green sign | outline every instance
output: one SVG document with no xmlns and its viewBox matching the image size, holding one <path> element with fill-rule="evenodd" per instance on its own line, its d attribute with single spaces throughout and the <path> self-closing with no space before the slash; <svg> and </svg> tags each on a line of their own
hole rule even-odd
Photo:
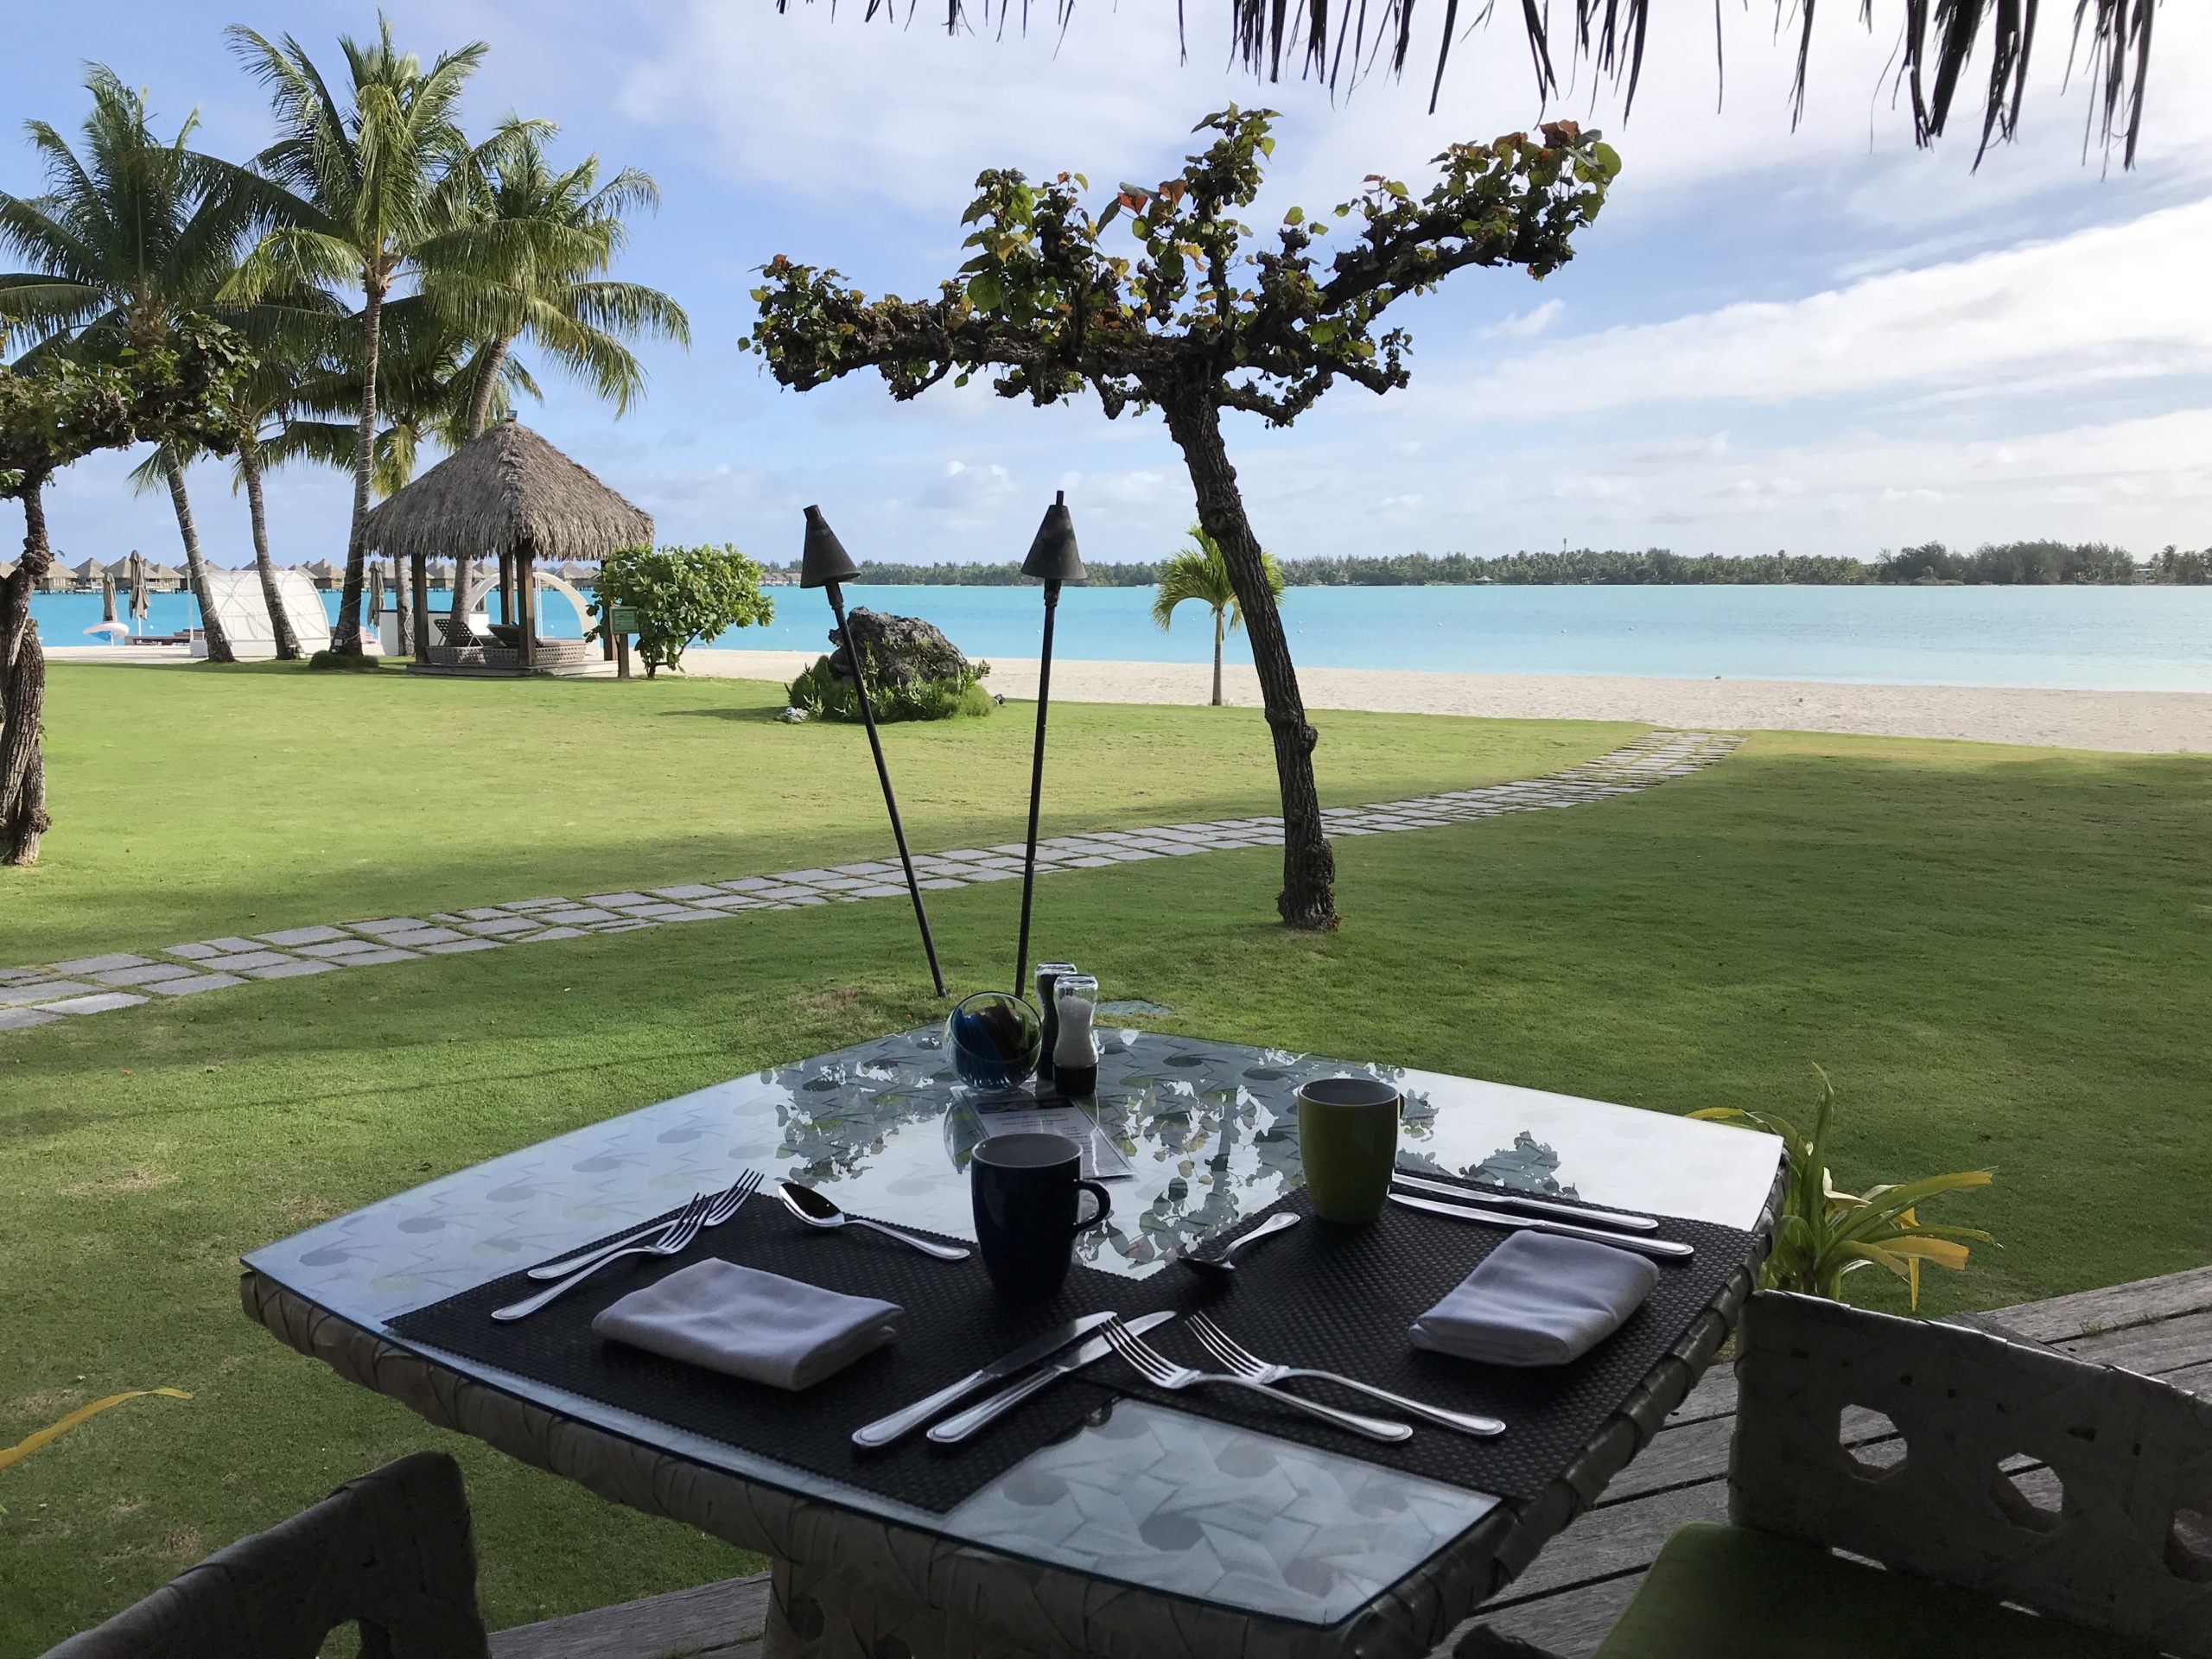
<svg viewBox="0 0 2212 1659">
<path fill-rule="evenodd" d="M 613 634 L 632 635 L 639 632 L 638 612 L 634 607 L 615 606 L 610 611 L 609 626 Z"/>
</svg>

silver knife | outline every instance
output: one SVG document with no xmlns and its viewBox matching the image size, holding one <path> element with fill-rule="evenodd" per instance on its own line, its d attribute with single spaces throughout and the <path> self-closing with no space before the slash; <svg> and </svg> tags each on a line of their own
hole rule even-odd
<svg viewBox="0 0 2212 1659">
<path fill-rule="evenodd" d="M 886 1446 L 922 1425 L 939 1411 L 981 1389 L 1001 1382 L 1102 1326 L 1116 1316 L 1109 1311 L 1092 1313 L 1067 1323 L 1015 1349 L 992 1363 L 970 1373 L 927 1397 L 854 1431 L 852 1443 L 867 1449 Z"/>
<path fill-rule="evenodd" d="M 1478 1208 L 1465 1203 L 1451 1203 L 1393 1192 L 1389 1197 L 1393 1204 L 1457 1219 L 1508 1229 L 1527 1230 L 1590 1240 L 1620 1249 L 1665 1259 L 1688 1258 L 1694 1255 L 1694 1248 L 1688 1243 L 1580 1226 Z"/>
<path fill-rule="evenodd" d="M 932 1427 L 927 1433 L 930 1440 L 943 1446 L 957 1443 L 1051 1384 L 1108 1355 L 1112 1350 L 1105 1336 L 1094 1337 L 1078 1347 L 1052 1360 L 997 1395 Z M 1172 1311 L 1161 1311 L 1125 1321 L 1125 1328 L 1139 1336 L 1177 1317 Z"/>
<path fill-rule="evenodd" d="M 1550 1218 L 1637 1232 L 1655 1232 L 1660 1224 L 1656 1219 L 1640 1215 L 1593 1211 L 1582 1207 L 1469 1188 L 1402 1173 L 1393 1173 L 1393 1184 L 1456 1198 L 1463 1203 L 1473 1203 L 1541 1215 Z"/>
</svg>

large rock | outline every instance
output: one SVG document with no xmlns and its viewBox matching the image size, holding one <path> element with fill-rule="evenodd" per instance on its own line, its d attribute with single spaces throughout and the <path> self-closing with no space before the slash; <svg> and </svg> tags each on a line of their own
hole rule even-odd
<svg viewBox="0 0 2212 1659">
<path fill-rule="evenodd" d="M 865 653 L 871 684 L 906 686 L 918 681 L 935 681 L 955 677 L 969 670 L 969 661 L 937 627 L 921 620 L 855 608 L 849 613 L 847 632 Z M 828 637 L 836 648 L 830 658 L 832 671 L 842 678 L 852 677 L 844 634 L 834 628 Z"/>
</svg>

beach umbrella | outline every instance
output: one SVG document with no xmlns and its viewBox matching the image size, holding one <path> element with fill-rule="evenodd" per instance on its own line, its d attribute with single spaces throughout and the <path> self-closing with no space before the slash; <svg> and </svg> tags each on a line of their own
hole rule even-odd
<svg viewBox="0 0 2212 1659">
<path fill-rule="evenodd" d="M 128 626 L 111 618 L 86 628 L 83 632 L 87 635 L 105 636 L 111 640 L 127 635 L 130 631 Z"/>
<path fill-rule="evenodd" d="M 1023 995 L 1028 971 L 1028 949 L 1043 768 L 1046 751 L 1050 677 L 1057 605 L 1063 582 L 1084 582 L 1085 575 L 1063 490 L 1046 510 L 1022 568 L 1024 574 L 1044 582 L 1044 604 L 1039 676 L 1020 922 L 1014 995 Z"/>
<path fill-rule="evenodd" d="M 103 570 L 101 576 L 101 588 L 103 608 L 102 624 L 114 624 L 117 620 L 117 589 L 112 570 Z"/>
<path fill-rule="evenodd" d="M 946 990 L 873 713 L 862 654 L 849 633 L 842 594 L 841 582 L 860 573 L 817 507 L 810 505 L 804 511 L 805 527 L 802 561 L 801 587 L 825 588 L 851 670 L 866 731 L 937 994 L 944 996 Z"/>
<path fill-rule="evenodd" d="M 149 611 L 149 582 L 146 561 L 135 548 L 128 556 L 129 612 L 133 620 L 143 626 Z"/>
<path fill-rule="evenodd" d="M 384 609 L 385 579 L 384 563 L 381 559 L 375 559 L 369 562 L 366 602 L 365 614 L 368 620 L 366 626 L 368 631 L 373 631 Z"/>
</svg>

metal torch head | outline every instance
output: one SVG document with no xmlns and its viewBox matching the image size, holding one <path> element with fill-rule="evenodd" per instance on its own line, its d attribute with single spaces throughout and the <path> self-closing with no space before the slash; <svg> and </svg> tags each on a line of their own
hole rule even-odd
<svg viewBox="0 0 2212 1659">
<path fill-rule="evenodd" d="M 1060 492 L 1046 511 L 1021 569 L 1024 575 L 1050 582 L 1084 582 L 1085 573 L 1078 551 L 1070 512 L 1065 504 L 1065 492 Z"/>
<path fill-rule="evenodd" d="M 817 588 L 849 581 L 861 573 L 816 505 L 804 508 L 805 531 L 801 565 L 800 587 L 807 588 Z"/>
</svg>

